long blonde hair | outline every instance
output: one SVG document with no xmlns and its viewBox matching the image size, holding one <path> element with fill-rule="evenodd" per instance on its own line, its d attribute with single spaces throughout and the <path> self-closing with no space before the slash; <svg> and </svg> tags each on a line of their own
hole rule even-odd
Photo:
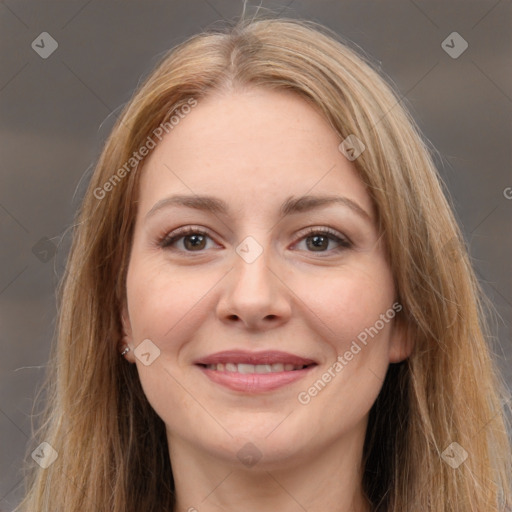
<svg viewBox="0 0 512 512">
<path fill-rule="evenodd" d="M 379 230 L 383 234 L 407 331 L 415 341 L 413 353 L 404 362 L 390 365 L 382 390 L 371 410 L 363 453 L 363 490 L 376 511 L 499 512 L 512 505 L 511 450 L 502 402 L 505 385 L 492 359 L 484 300 L 428 147 L 392 86 L 375 70 L 372 62 L 327 28 L 311 21 L 263 16 L 259 19 L 242 19 L 227 28 L 211 30 L 192 37 L 169 52 L 130 100 L 107 140 L 77 216 L 67 268 L 59 290 L 59 324 L 47 375 L 48 407 L 28 454 L 43 440 L 58 452 L 57 460 L 43 470 L 27 454 L 27 492 L 17 511 L 161 512 L 174 510 L 174 488 L 164 424 L 146 400 L 135 366 L 126 362 L 117 352 L 122 334 L 120 315 L 126 292 L 125 282 L 137 205 L 136 200 L 143 160 L 127 168 L 126 163 L 171 114 L 192 99 L 199 101 L 213 91 L 259 87 L 291 91 L 318 108 L 342 140 L 354 133 L 367 147 L 354 163 L 377 209 Z M 444 453 L 465 453 L 469 456 L 457 467 L 448 464 Z"/>
</svg>

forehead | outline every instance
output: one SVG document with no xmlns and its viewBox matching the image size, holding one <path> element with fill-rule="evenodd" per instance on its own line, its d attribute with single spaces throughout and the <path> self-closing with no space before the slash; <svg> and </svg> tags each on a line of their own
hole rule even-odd
<svg viewBox="0 0 512 512">
<path fill-rule="evenodd" d="M 258 209 L 293 195 L 298 196 L 309 194 L 339 194 L 351 197 L 371 214 L 374 208 L 354 165 L 338 149 L 341 139 L 319 112 L 302 98 L 293 93 L 256 88 L 248 91 L 213 95 L 202 99 L 165 135 L 146 160 L 142 175 L 139 201 L 141 213 L 145 213 L 159 200 L 171 193 L 206 194 L 222 197 L 228 203 L 237 202 L 237 206 L 252 206 Z"/>
</svg>

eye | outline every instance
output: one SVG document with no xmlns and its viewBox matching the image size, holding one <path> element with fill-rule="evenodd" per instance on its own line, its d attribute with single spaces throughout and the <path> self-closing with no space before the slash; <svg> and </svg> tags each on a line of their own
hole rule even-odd
<svg viewBox="0 0 512 512">
<path fill-rule="evenodd" d="M 323 249 L 328 247 L 330 241 L 334 241 L 340 246 L 332 250 L 336 252 L 352 247 L 352 243 L 340 234 L 329 228 L 317 228 L 313 227 L 308 229 L 299 242 L 306 241 L 306 247 L 312 249 L 312 252 L 330 252 Z M 312 241 L 308 244 L 308 240 Z"/>
<path fill-rule="evenodd" d="M 184 239 L 185 243 L 186 252 L 196 252 L 199 250 L 204 249 L 206 238 L 210 238 L 209 234 L 204 230 L 200 228 L 192 226 L 186 226 L 188 227 L 181 228 L 163 237 L 158 243 L 159 246 L 163 248 L 168 248 L 175 244 L 179 240 Z"/>
<path fill-rule="evenodd" d="M 211 238 L 207 231 L 199 227 L 193 226 L 188 226 L 179 229 L 163 237 L 158 241 L 158 245 L 163 248 L 172 248 L 172 250 L 181 250 L 171 247 L 179 241 L 183 239 L 185 252 L 199 252 L 205 249 L 206 240 Z M 352 243 L 347 239 L 335 231 L 329 228 L 313 228 L 308 229 L 304 235 L 300 238 L 299 242 L 305 241 L 308 249 L 312 250 L 308 252 L 331 252 L 326 250 L 332 240 L 340 246 L 331 250 L 337 252 L 352 247 Z M 307 240 L 311 240 L 310 244 Z"/>
</svg>

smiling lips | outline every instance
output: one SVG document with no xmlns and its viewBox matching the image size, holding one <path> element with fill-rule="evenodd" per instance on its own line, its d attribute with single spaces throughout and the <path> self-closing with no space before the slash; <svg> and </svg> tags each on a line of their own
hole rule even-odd
<svg viewBox="0 0 512 512">
<path fill-rule="evenodd" d="M 313 360 L 308 359 L 292 354 L 277 351 L 251 352 L 234 350 L 216 353 L 194 362 L 212 381 L 234 390 L 254 393 L 264 391 L 271 391 L 301 378 L 318 364 Z"/>
</svg>

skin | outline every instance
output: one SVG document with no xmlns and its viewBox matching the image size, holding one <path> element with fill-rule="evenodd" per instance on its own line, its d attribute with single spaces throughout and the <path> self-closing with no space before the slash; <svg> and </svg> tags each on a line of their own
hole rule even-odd
<svg viewBox="0 0 512 512">
<path fill-rule="evenodd" d="M 306 391 L 349 349 L 353 340 L 391 308 L 396 299 L 392 276 L 376 226 L 373 204 L 353 165 L 338 149 L 341 139 L 313 107 L 292 93 L 256 89 L 212 95 L 202 100 L 151 152 L 141 177 L 136 222 L 127 278 L 127 303 L 123 309 L 124 341 L 132 349 L 125 358 L 136 365 L 148 401 L 165 423 L 177 495 L 176 511 L 238 511 L 370 511 L 362 495 L 360 466 L 369 410 L 379 394 L 389 363 L 404 360 L 413 349 L 397 316 L 386 324 L 323 389 L 306 404 L 298 403 L 298 393 Z M 211 382 L 193 362 L 199 358 L 225 349 L 280 350 L 316 360 L 319 364 L 306 377 L 274 391 L 259 393 L 233 391 Z M 307 195 L 335 194 L 351 199 L 369 214 L 367 220 L 346 206 L 337 204 L 280 218 L 277 211 L 286 198 Z M 228 216 L 177 206 L 163 208 L 144 218 L 157 202 L 173 194 L 207 194 L 225 200 L 231 211 Z M 179 227 L 193 225 L 209 232 L 195 249 L 190 236 L 176 240 L 172 247 L 162 248 L 157 241 Z M 327 237 L 317 249 L 304 228 L 330 228 L 353 243 L 347 248 Z M 235 250 L 246 236 L 254 237 L 263 252 L 249 264 Z M 147 367 L 133 351 L 146 338 L 161 352 Z M 236 456 L 250 442 L 259 461 L 250 467 Z"/>
</svg>

